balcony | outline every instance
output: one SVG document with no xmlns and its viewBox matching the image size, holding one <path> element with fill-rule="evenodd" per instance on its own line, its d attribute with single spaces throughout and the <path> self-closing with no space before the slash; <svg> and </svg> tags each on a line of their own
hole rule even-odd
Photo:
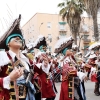
<svg viewBox="0 0 100 100">
<path fill-rule="evenodd" d="M 67 30 L 66 29 L 66 25 L 65 27 L 66 22 L 61 22 L 65 24 L 61 24 L 60 22 L 59 27 L 59 32 L 66 32 Z"/>
<path fill-rule="evenodd" d="M 66 32 L 68 31 L 64 28 L 60 28 L 59 31 L 60 32 Z"/>
<path fill-rule="evenodd" d="M 60 25 L 65 25 L 67 23 L 65 22 L 59 22 Z"/>
</svg>

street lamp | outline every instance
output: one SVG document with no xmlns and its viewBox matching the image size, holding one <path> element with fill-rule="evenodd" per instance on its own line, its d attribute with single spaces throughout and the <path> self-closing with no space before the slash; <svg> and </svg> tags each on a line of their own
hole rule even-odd
<svg viewBox="0 0 100 100">
<path fill-rule="evenodd" d="M 40 29 L 43 24 L 43 22 L 42 22 L 39 27 L 39 32 L 40 34 Z"/>
</svg>

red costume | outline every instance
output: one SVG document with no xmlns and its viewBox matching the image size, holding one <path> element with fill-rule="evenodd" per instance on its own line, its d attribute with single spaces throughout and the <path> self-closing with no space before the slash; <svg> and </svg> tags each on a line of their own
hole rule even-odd
<svg viewBox="0 0 100 100">
<path fill-rule="evenodd" d="M 11 27 L 9 29 L 0 39 L 0 49 L 3 49 L 7 51 L 0 51 L 0 100 L 23 100 L 21 99 L 25 100 L 25 98 L 31 98 L 31 100 L 35 100 L 34 94 L 35 94 L 34 84 L 33 86 L 32 82 L 32 76 L 33 74 L 31 70 L 34 70 L 30 68 L 32 67 L 31 63 L 30 63 L 28 58 L 23 55 L 20 51 L 24 46 L 25 45 L 22 34 L 21 29 L 19 28 L 21 17 L 20 15 L 19 18 L 15 20 Z M 12 49 L 9 47 L 11 46 L 14 50 L 16 48 L 14 44 L 13 43 L 19 44 L 18 52 L 19 58 L 17 56 L 17 52 L 16 54 L 13 50 L 9 50 Z M 22 72 L 21 71 L 20 73 L 21 69 L 23 69 Z M 19 74 L 15 73 L 17 72 L 21 74 Z M 13 46 L 11 45 L 12 43 L 13 45 Z M 28 78 L 31 77 L 30 79 Z M 10 46 L 8 46 L 9 44 Z"/>
<path fill-rule="evenodd" d="M 40 50 L 40 51 L 36 56 L 37 61 L 35 65 L 34 71 L 39 74 L 40 75 L 38 75 L 41 81 L 40 85 L 41 83 L 41 90 L 42 98 L 46 98 L 46 100 L 50 99 L 48 100 L 54 100 L 56 95 L 56 90 L 53 79 L 51 78 L 53 78 L 52 74 L 52 70 L 51 66 L 52 66 L 51 62 L 47 54 L 46 53 L 46 49 L 47 45 L 46 40 L 44 36 L 40 35 L 39 37 L 38 35 L 38 39 L 35 41 L 34 45 L 35 43 L 34 48 L 36 48 Z M 45 60 L 47 62 L 45 66 Z"/>
<path fill-rule="evenodd" d="M 41 83 L 42 87 L 41 85 L 42 98 L 51 98 L 57 96 L 55 94 L 55 90 L 53 88 L 54 83 L 53 82 L 50 78 L 49 80 L 48 77 L 47 73 L 45 73 L 42 69 L 41 67 L 40 69 L 36 66 L 35 65 L 34 71 L 38 73 L 39 75 L 40 80 L 41 78 Z"/>
<path fill-rule="evenodd" d="M 62 82 L 61 86 L 60 99 L 58 100 L 73 100 L 74 96 L 74 78 L 72 77 L 77 76 L 77 73 L 75 68 L 71 68 L 71 66 L 67 63 L 69 63 L 68 61 L 65 65 L 63 61 L 63 65 L 62 69 L 63 67 L 62 76 Z"/>
<path fill-rule="evenodd" d="M 85 74 L 81 72 L 77 72 L 76 68 L 75 67 L 76 63 L 75 59 L 72 55 L 72 53 L 70 49 L 72 48 L 73 38 L 71 37 L 67 38 L 65 38 L 58 40 L 58 41 L 55 47 L 55 53 L 61 53 L 66 57 L 63 57 L 61 66 L 62 68 L 62 81 L 61 86 L 60 99 L 58 100 L 74 100 L 75 97 L 76 100 L 80 99 L 79 98 L 79 96 L 77 92 L 77 97 L 74 93 L 75 88 L 74 86 L 74 82 L 75 84 L 74 79 L 74 77 L 77 76 L 79 77 L 79 79 L 77 78 L 78 81 L 80 78 L 81 82 L 82 80 L 85 75 Z M 68 53 L 67 51 L 68 49 Z M 77 98 L 78 96 L 78 99 Z"/>
</svg>

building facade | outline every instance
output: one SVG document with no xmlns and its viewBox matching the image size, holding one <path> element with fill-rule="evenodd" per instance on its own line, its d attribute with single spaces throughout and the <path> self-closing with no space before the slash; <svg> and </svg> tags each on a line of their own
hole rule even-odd
<svg viewBox="0 0 100 100">
<path fill-rule="evenodd" d="M 39 35 L 41 34 L 45 36 L 47 40 L 48 44 L 48 50 L 52 52 L 54 52 L 54 47 L 58 39 L 63 38 L 65 38 L 71 36 L 71 34 L 70 29 L 66 20 L 64 21 L 62 21 L 62 17 L 60 15 L 56 14 L 39 13 L 36 13 L 22 28 L 26 42 L 26 43 L 33 42 L 35 41 L 38 36 Z M 82 17 L 80 32 L 80 36 L 77 37 L 78 41 L 77 43 L 78 47 L 80 44 L 80 50 L 85 53 L 88 51 L 87 48 L 93 40 L 93 25 L 92 18 L 84 17 Z"/>
</svg>

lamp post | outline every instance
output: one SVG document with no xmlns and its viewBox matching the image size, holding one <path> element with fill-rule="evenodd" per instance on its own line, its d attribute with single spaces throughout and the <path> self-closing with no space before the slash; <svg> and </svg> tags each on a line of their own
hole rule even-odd
<svg viewBox="0 0 100 100">
<path fill-rule="evenodd" d="M 39 27 L 39 32 L 40 34 L 40 29 L 43 24 L 43 22 L 42 22 Z"/>
</svg>

